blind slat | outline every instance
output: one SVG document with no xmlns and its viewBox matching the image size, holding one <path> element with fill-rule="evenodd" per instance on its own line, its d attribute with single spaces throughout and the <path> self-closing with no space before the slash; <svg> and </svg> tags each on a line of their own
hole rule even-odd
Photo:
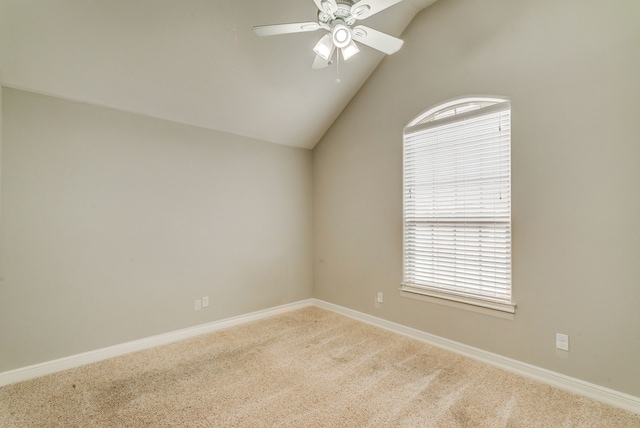
<svg viewBox="0 0 640 428">
<path fill-rule="evenodd" d="M 413 289 L 432 289 L 473 299 L 486 299 L 503 304 L 511 304 L 511 258 L 510 109 L 509 102 L 495 102 L 491 104 L 484 102 L 484 107 L 472 109 L 452 107 L 436 119 L 404 129 L 404 175 L 403 179 L 404 239 L 404 283 Z M 460 102 L 468 107 L 469 99 Z"/>
</svg>

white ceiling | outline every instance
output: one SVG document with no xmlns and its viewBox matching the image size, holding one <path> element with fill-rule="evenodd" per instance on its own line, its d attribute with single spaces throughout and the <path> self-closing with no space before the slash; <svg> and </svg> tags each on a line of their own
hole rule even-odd
<svg viewBox="0 0 640 428">
<path fill-rule="evenodd" d="M 252 26 L 278 23 L 315 21 L 317 8 L 311 0 L 0 0 L 0 74 L 2 85 L 113 108 L 291 146 L 313 148 L 335 119 L 383 58 L 383 54 L 361 45 L 361 52 L 347 62 L 339 63 L 340 83 L 336 83 L 336 65 L 320 70 L 311 70 L 314 55 L 312 48 L 321 35 L 321 31 L 260 38 L 252 33 Z M 404 0 L 361 23 L 399 37 L 417 12 L 436 0 Z"/>
</svg>

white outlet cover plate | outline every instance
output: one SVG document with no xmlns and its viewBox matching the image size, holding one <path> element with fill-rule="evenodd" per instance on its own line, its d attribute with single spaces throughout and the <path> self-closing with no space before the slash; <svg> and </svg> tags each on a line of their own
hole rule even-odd
<svg viewBox="0 0 640 428">
<path fill-rule="evenodd" d="M 556 348 L 561 350 L 568 351 L 569 351 L 569 336 L 565 334 L 557 333 L 556 334 Z"/>
</svg>

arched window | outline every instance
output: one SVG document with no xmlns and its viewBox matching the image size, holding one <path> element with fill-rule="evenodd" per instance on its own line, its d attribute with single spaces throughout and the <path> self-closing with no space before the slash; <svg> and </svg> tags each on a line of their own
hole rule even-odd
<svg viewBox="0 0 640 428">
<path fill-rule="evenodd" d="M 404 207 L 404 274 L 402 290 L 513 313 L 515 312 L 511 291 L 511 251 L 510 102 L 505 98 L 469 97 L 446 102 L 433 107 L 411 121 L 404 129 Z"/>
</svg>

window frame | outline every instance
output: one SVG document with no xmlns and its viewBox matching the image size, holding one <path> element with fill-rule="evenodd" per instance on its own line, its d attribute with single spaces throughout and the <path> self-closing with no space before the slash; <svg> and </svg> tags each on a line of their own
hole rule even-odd
<svg viewBox="0 0 640 428">
<path fill-rule="evenodd" d="M 512 245 L 511 210 L 511 107 L 509 98 L 490 96 L 470 96 L 450 100 L 436 105 L 423 112 L 410 121 L 403 129 L 403 279 L 401 285 L 401 294 L 408 297 L 418 296 L 423 300 L 433 301 L 449 305 L 466 307 L 483 312 L 487 310 L 511 315 L 515 313 L 516 306 L 513 300 L 512 265 L 511 249 Z M 451 287 L 435 286 L 432 282 L 427 285 L 418 283 L 415 273 L 409 281 L 407 272 L 408 244 L 407 232 L 408 228 L 407 200 L 409 192 L 407 190 L 407 136 L 423 128 L 440 128 L 449 123 L 458 123 L 471 118 L 480 118 L 502 109 L 509 112 L 508 120 L 509 130 L 507 143 L 508 149 L 508 157 L 507 168 L 509 184 L 508 215 L 508 254 L 505 258 L 508 262 L 508 300 L 503 296 L 497 300 L 484 296 L 475 296 L 458 291 L 451 291 Z M 461 225 L 465 223 L 457 219 L 456 224 Z M 416 228 L 417 220 L 413 220 L 413 227 Z M 437 221 L 431 223 L 439 224 Z"/>
</svg>

